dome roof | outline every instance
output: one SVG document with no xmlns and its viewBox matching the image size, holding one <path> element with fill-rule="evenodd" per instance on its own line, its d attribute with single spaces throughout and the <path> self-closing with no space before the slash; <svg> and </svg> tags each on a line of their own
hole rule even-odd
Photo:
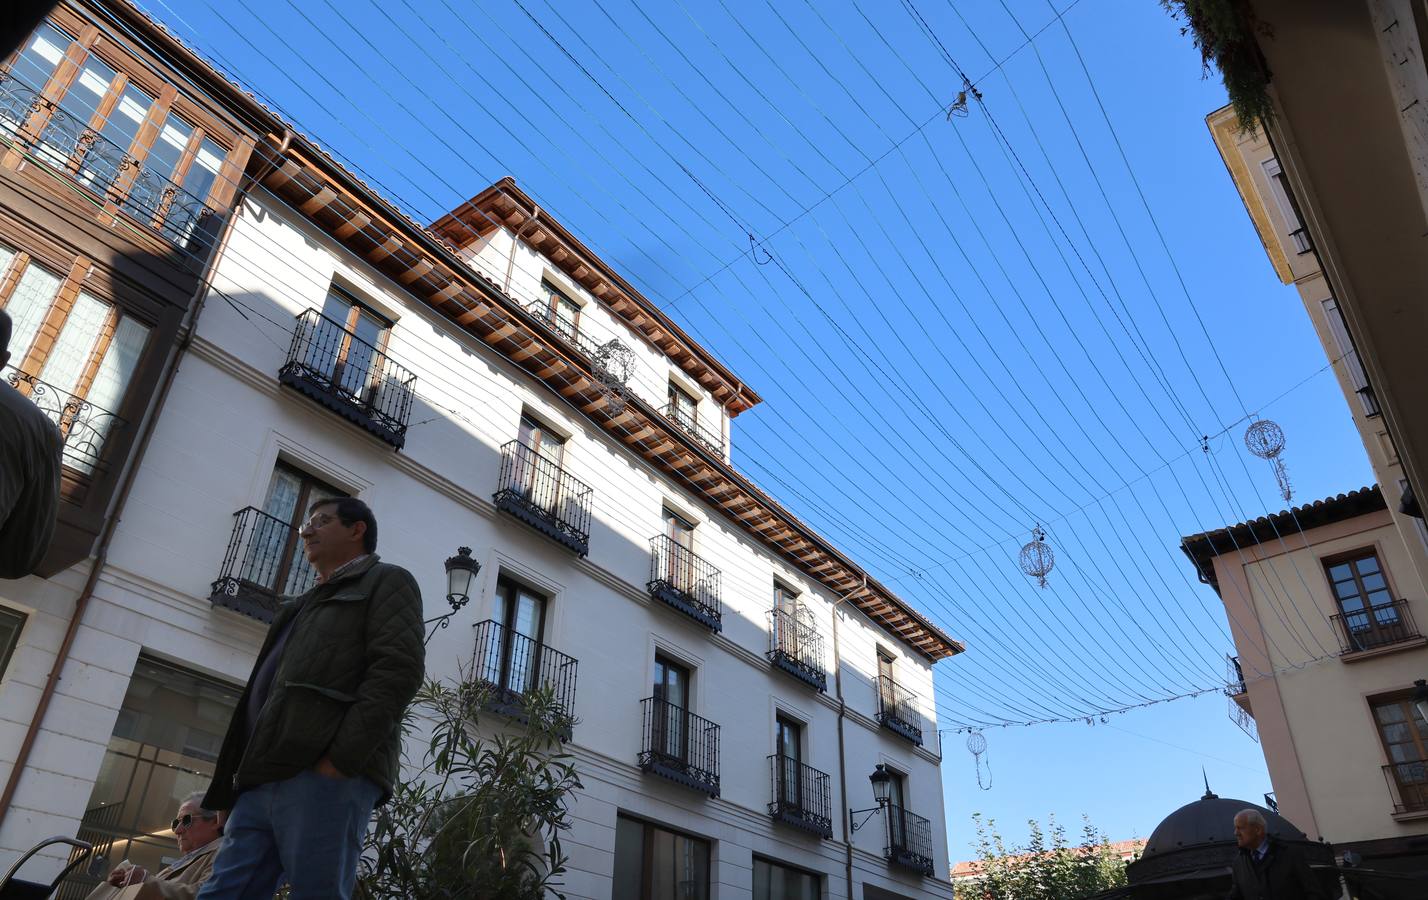
<svg viewBox="0 0 1428 900">
<path fill-rule="evenodd" d="M 1142 858 L 1195 846 L 1220 843 L 1234 844 L 1234 816 L 1245 809 L 1256 809 L 1266 820 L 1268 833 L 1286 841 L 1307 841 L 1306 835 L 1280 815 L 1260 805 L 1232 798 L 1221 798 L 1207 790 L 1202 798 L 1179 808 L 1164 819 L 1151 834 L 1142 853 Z"/>
</svg>

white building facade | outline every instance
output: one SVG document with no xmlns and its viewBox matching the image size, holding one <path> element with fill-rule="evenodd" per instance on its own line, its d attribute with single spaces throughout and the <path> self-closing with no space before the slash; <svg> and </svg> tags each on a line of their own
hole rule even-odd
<svg viewBox="0 0 1428 900">
<path fill-rule="evenodd" d="M 464 546 L 481 565 L 468 603 L 430 638 L 427 676 L 454 677 L 463 669 L 515 689 L 549 682 L 577 719 L 568 746 L 580 773 L 565 890 L 571 897 L 951 897 L 931 665 L 961 649 L 728 467 L 731 420 L 758 398 L 507 180 L 426 231 L 411 223 L 275 120 L 226 234 L 193 335 L 161 410 L 89 597 L 0 826 L 0 863 L 50 834 L 74 834 L 109 845 L 111 859 L 157 860 L 172 852 L 165 826 L 178 798 L 202 785 L 278 593 L 300 591 L 311 579 L 293 529 L 313 499 L 342 493 L 366 500 L 379 518 L 379 554 L 414 573 L 432 618 L 448 612 L 443 561 Z M 0 777 L 9 778 L 92 567 L 85 562 L 49 578 L 0 583 L 0 605 L 23 621 L 0 686 Z M 875 807 L 868 777 L 879 764 L 896 776 L 892 803 L 850 827 L 849 810 Z"/>
</svg>

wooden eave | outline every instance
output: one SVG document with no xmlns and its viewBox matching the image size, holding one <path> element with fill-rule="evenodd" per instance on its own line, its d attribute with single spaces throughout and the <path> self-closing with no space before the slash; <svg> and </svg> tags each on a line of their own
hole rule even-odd
<svg viewBox="0 0 1428 900">
<path fill-rule="evenodd" d="M 732 417 L 753 407 L 762 399 L 740 381 L 726 367 L 691 338 L 650 301 L 526 195 L 510 177 L 505 177 L 433 224 L 430 231 L 459 250 L 494 230 L 498 221 L 512 230 L 518 239 L 535 249 L 587 290 L 631 328 L 655 346 L 721 403 Z"/>
<path fill-rule="evenodd" d="M 792 565 L 840 596 L 855 588 L 848 602 L 931 662 L 963 652 L 965 646 L 940 631 L 716 456 L 638 397 L 627 397 L 622 410 L 614 411 L 593 374 L 590 361 L 572 347 L 542 319 L 532 315 L 494 283 L 464 263 L 447 244 L 389 207 L 303 140 L 277 156 L 278 139 L 272 135 L 254 156 L 252 172 L 260 172 L 263 184 L 352 252 L 367 260 L 418 299 L 570 401 L 591 420 L 696 495 L 725 512 L 727 517 Z M 741 402 L 753 403 L 746 391 Z"/>
</svg>

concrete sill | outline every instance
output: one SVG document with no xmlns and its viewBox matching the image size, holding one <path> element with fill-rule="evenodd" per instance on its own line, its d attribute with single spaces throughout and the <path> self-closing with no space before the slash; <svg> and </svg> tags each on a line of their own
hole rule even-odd
<svg viewBox="0 0 1428 900">
<path fill-rule="evenodd" d="M 1392 818 L 1398 822 L 1404 822 L 1428 819 L 1428 809 L 1424 809 L 1392 814 Z"/>
<path fill-rule="evenodd" d="M 1419 636 L 1410 639 L 1392 644 L 1365 650 L 1341 654 L 1340 659 L 1346 664 L 1417 648 L 1428 646 L 1428 637 Z"/>
</svg>

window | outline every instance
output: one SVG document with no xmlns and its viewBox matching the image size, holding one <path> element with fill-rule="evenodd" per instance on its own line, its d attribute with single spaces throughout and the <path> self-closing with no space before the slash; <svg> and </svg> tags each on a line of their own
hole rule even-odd
<svg viewBox="0 0 1428 900">
<path fill-rule="evenodd" d="M 206 212 L 206 204 L 228 152 L 192 115 L 181 115 L 177 107 L 188 108 L 187 101 L 159 99 L 124 72 L 50 23 L 44 23 L 9 63 L 10 80 L 0 80 L 0 130 L 29 144 L 40 159 L 119 206 L 178 245 L 187 247 Z M 45 98 L 58 103 L 35 102 Z"/>
<path fill-rule="evenodd" d="M 168 825 L 184 796 L 208 786 L 222 739 L 240 694 L 239 688 L 145 657 L 140 657 L 126 692 L 77 836 L 96 845 L 96 851 L 112 860 L 128 859 L 155 872 L 180 854 Z M 95 887 L 99 880 L 76 875 L 67 882 L 78 891 L 63 896 L 85 896 L 78 886 Z"/>
<path fill-rule="evenodd" d="M 775 581 L 774 586 L 774 608 L 775 648 L 793 656 L 797 656 L 804 637 L 802 632 L 805 628 L 805 612 L 796 592 Z"/>
<path fill-rule="evenodd" d="M 535 419 L 528 415 L 522 415 L 520 422 L 518 436 L 521 442 L 531 449 L 558 465 L 562 465 L 565 439 L 552 431 Z"/>
<path fill-rule="evenodd" d="M 1342 626 L 1351 650 L 1360 650 L 1398 641 L 1408 636 L 1376 552 L 1371 549 L 1364 549 L 1325 560 L 1324 566 L 1342 617 Z"/>
<path fill-rule="evenodd" d="M 503 575 L 498 578 L 492 618 L 500 627 L 488 631 L 486 640 L 498 642 L 498 646 L 482 648 L 478 656 L 483 662 L 481 678 L 515 694 L 523 694 L 535 686 L 547 601 L 546 597 Z"/>
<path fill-rule="evenodd" d="M 105 437 L 114 426 L 130 382 L 146 347 L 150 327 L 125 314 L 115 305 L 80 288 L 84 272 L 74 270 L 66 278 L 21 253 L 0 246 L 0 306 L 12 317 L 11 366 L 4 371 L 7 380 L 45 411 L 65 436 L 64 464 L 86 475 L 96 469 Z"/>
<path fill-rule="evenodd" d="M 891 846 L 895 848 L 908 848 L 909 830 L 908 811 L 906 807 L 906 776 L 887 767 L 886 771 L 890 774 L 887 816 L 888 834 Z"/>
<path fill-rule="evenodd" d="M 1388 770 L 1391 779 L 1399 791 L 1399 806 L 1404 810 L 1417 810 L 1428 809 L 1428 744 L 1428 723 L 1419 713 L 1409 694 L 1371 701 L 1374 718 L 1389 763 Z"/>
<path fill-rule="evenodd" d="M 778 757 L 778 775 L 777 798 L 780 803 L 793 810 L 803 809 L 801 766 L 802 758 L 803 724 L 778 713 L 775 725 L 775 750 Z"/>
<path fill-rule="evenodd" d="M 820 900 L 820 877 L 812 873 L 755 857 L 753 868 L 753 900 Z"/>
<path fill-rule="evenodd" d="M 1322 301 L 1327 323 L 1339 357 L 1343 360 L 1346 371 L 1358 397 L 1364 416 L 1375 416 L 1380 414 L 1379 406 L 1349 332 L 1341 310 L 1333 296 Z"/>
<path fill-rule="evenodd" d="M 621 815 L 617 817 L 613 900 L 708 900 L 710 844 L 706 841 L 665 829 L 655 825 Z"/>
<path fill-rule="evenodd" d="M 690 675 L 689 669 L 660 654 L 656 654 L 653 689 L 652 751 L 675 760 L 685 760 L 688 752 L 687 739 Z"/>
<path fill-rule="evenodd" d="M 1269 180 L 1272 194 L 1290 230 L 1289 236 L 1293 241 L 1296 252 L 1300 254 L 1308 253 L 1313 249 L 1296 200 L 1288 182 L 1277 159 L 1271 158 L 1263 163 L 1264 172 Z"/>
<path fill-rule="evenodd" d="M 279 462 L 272 475 L 263 507 L 266 516 L 261 517 L 243 563 L 240 578 L 274 593 L 294 596 L 303 593 L 316 583 L 316 573 L 307 560 L 299 535 L 299 529 L 311 505 L 318 500 L 346 496 L 346 494 L 287 464 Z"/>
<path fill-rule="evenodd" d="M 668 386 L 668 406 L 670 417 L 686 429 L 691 428 L 697 424 L 697 410 L 698 402 L 696 398 L 671 381 Z"/>
<path fill-rule="evenodd" d="M 877 655 L 880 698 L 885 706 L 891 708 L 893 704 L 893 689 L 894 658 L 882 648 L 877 648 Z"/>
<path fill-rule="evenodd" d="M 542 290 L 547 299 L 547 307 L 545 313 L 548 323 L 559 333 L 573 342 L 579 334 L 579 319 L 581 311 L 580 305 L 571 299 L 548 281 L 542 280 Z"/>
<path fill-rule="evenodd" d="M 339 287 L 332 285 L 322 307 L 323 316 L 307 348 L 303 364 L 322 374 L 346 395 L 365 403 L 380 384 L 381 375 L 380 356 L 388 335 L 390 324 Z"/>
<path fill-rule="evenodd" d="M 19 636 L 26 621 L 26 615 L 4 607 L 0 607 L 0 679 L 3 679 L 18 643 Z"/>
</svg>

